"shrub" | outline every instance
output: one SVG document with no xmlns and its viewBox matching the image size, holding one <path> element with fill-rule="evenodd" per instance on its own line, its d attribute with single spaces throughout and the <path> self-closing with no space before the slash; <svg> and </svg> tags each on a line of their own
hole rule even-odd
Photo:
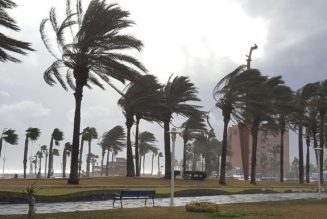
<svg viewBox="0 0 327 219">
<path fill-rule="evenodd" d="M 186 211 L 191 212 L 219 212 L 219 205 L 215 203 L 207 202 L 193 202 L 191 203 L 186 205 Z"/>
</svg>

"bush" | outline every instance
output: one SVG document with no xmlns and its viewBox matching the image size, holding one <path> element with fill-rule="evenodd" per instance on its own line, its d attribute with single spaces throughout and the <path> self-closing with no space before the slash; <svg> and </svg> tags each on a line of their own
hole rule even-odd
<svg viewBox="0 0 327 219">
<path fill-rule="evenodd" d="M 191 203 L 186 205 L 186 211 L 191 212 L 219 212 L 219 205 L 215 203 L 207 202 L 193 202 Z"/>
</svg>

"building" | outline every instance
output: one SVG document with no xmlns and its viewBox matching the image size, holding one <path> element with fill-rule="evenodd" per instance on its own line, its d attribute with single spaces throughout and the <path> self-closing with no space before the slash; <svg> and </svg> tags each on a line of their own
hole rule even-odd
<svg viewBox="0 0 327 219">
<path fill-rule="evenodd" d="M 270 131 L 259 131 L 258 136 L 257 154 L 256 171 L 257 176 L 270 177 L 274 177 L 279 176 L 280 150 L 280 134 L 275 134 Z M 243 169 L 241 152 L 240 143 L 240 139 L 238 126 L 234 125 L 228 128 L 228 144 L 227 163 L 229 162 L 233 169 L 233 174 L 243 175 Z M 289 169 L 289 133 L 287 129 L 284 136 L 284 177 Z M 249 164 L 249 171 L 251 168 L 252 138 L 253 137 L 249 136 L 249 150 L 248 154 Z"/>
<path fill-rule="evenodd" d="M 108 175 L 111 176 L 126 176 L 127 172 L 126 162 L 127 164 L 127 162 L 125 158 L 119 158 L 117 157 L 113 163 L 113 161 L 109 161 L 108 164 Z M 102 175 L 105 176 L 106 174 L 107 165 L 106 164 L 101 167 L 102 166 L 95 166 L 95 171 L 97 175 L 101 175 L 101 170 L 103 170 L 103 171 Z"/>
</svg>

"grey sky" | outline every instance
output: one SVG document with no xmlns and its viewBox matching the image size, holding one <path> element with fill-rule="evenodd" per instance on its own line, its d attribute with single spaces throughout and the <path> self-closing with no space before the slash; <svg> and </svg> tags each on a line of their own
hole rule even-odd
<svg viewBox="0 0 327 219">
<path fill-rule="evenodd" d="M 261 70 L 263 74 L 270 75 L 281 74 L 288 85 L 297 90 L 306 83 L 326 79 L 326 69 L 327 37 L 326 14 L 327 2 L 322 0 L 305 1 L 279 0 L 264 1 L 256 0 L 224 0 L 220 1 L 206 0 L 199 1 L 191 0 L 145 1 L 122 0 L 118 2 L 122 8 L 131 12 L 131 18 L 137 23 L 127 31 L 137 36 L 144 44 L 144 51 L 138 56 L 152 74 L 157 75 L 161 82 L 165 83 L 171 73 L 189 76 L 199 89 L 201 99 L 205 110 L 211 109 L 214 105 L 212 91 L 215 84 L 222 76 L 230 72 L 240 64 L 245 64 L 245 55 L 252 44 L 257 42 L 259 49 L 254 52 L 252 66 Z M 67 141 L 71 141 L 73 125 L 74 98 L 71 91 L 65 92 L 60 86 L 50 87 L 43 81 L 43 72 L 51 63 L 53 59 L 42 44 L 38 30 L 41 20 L 48 17 L 49 10 L 53 6 L 57 7 L 59 18 L 64 16 L 65 0 L 15 0 L 19 7 L 9 12 L 17 21 L 22 30 L 18 33 L 8 32 L 13 36 L 31 42 L 36 51 L 23 58 L 22 64 L 1 63 L 0 96 L 0 129 L 12 128 L 17 130 L 20 140 L 17 146 L 6 145 L 7 169 L 22 169 L 23 150 L 25 131 L 28 127 L 39 127 L 42 132 L 40 140 L 33 144 L 33 154 L 40 145 L 49 144 L 51 133 L 55 127 L 64 131 L 65 138 L 60 147 Z M 106 91 L 95 89 L 91 90 L 85 89 L 82 105 L 82 127 L 93 126 L 97 128 L 100 135 L 116 125 L 124 125 L 124 117 L 116 103 L 119 97 L 109 86 Z M 160 126 L 142 121 L 141 130 L 149 130 L 155 133 L 159 147 L 163 152 L 163 131 Z M 217 136 L 222 136 L 222 123 L 220 110 L 213 110 L 212 121 L 215 125 Z M 291 139 L 291 157 L 297 154 L 296 137 L 293 133 Z M 181 159 L 181 138 L 177 142 L 177 157 Z M 55 166 L 59 170 L 61 158 L 55 157 Z M 99 148 L 94 141 L 93 146 L 94 152 L 100 154 Z M 178 118 L 174 123 L 178 125 L 184 119 Z M 83 0 L 85 10 L 88 1 Z"/>
</svg>

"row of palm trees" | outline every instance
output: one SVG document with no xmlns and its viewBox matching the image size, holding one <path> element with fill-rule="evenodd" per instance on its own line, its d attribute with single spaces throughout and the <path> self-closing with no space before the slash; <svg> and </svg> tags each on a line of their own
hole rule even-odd
<svg viewBox="0 0 327 219">
<path fill-rule="evenodd" d="M 256 69 L 245 69 L 245 66 L 240 66 L 232 72 L 219 81 L 214 90 L 213 94 L 216 101 L 216 106 L 222 110 L 224 121 L 224 127 L 222 149 L 221 172 L 219 183 L 225 185 L 225 173 L 227 145 L 227 128 L 231 118 L 237 122 L 245 124 L 251 133 L 252 139 L 251 174 L 251 183 L 256 184 L 256 160 L 257 138 L 259 129 L 268 129 L 281 134 L 280 145 L 280 181 L 283 182 L 284 172 L 284 144 L 283 139 L 286 128 L 290 127 L 297 130 L 299 135 L 299 182 L 304 184 L 303 157 L 303 126 L 307 127 L 307 141 L 310 146 L 310 138 L 314 140 L 314 148 L 318 147 L 324 148 L 324 141 L 326 134 L 324 127 L 326 117 L 325 112 L 327 108 L 327 80 L 308 84 L 294 93 L 289 87 L 284 84 L 281 76 L 269 77 L 262 75 L 260 71 Z M 315 139 L 318 129 L 319 126 L 319 142 Z M 315 131 L 310 130 L 309 125 L 316 127 Z M 309 148 L 306 155 L 309 160 Z M 323 160 L 323 153 L 321 153 L 321 160 Z M 312 117 L 308 120 L 311 115 Z"/>
</svg>

